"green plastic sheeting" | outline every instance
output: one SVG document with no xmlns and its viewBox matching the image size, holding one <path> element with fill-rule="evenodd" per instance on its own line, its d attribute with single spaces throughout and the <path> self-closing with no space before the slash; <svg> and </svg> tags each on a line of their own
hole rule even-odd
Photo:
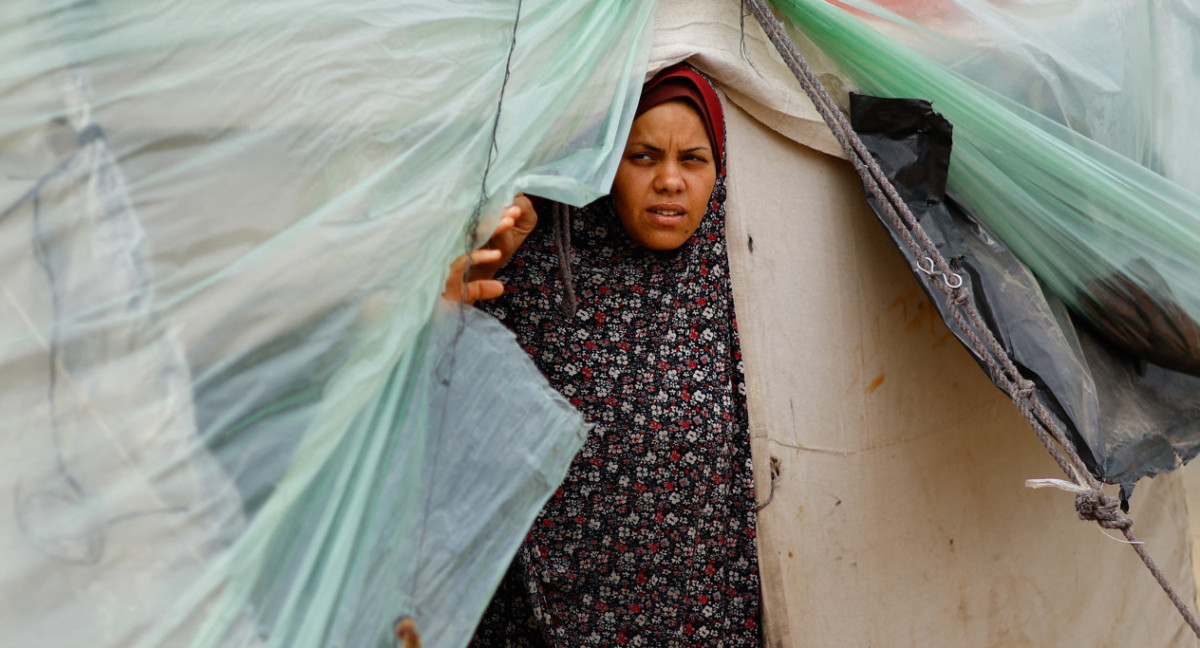
<svg viewBox="0 0 1200 648">
<path fill-rule="evenodd" d="M 954 125 L 954 147 L 948 188 L 1064 302 L 1110 340 L 1135 355 L 1174 369 L 1200 375 L 1200 195 L 1200 179 L 1190 158 L 1187 134 L 1197 134 L 1195 120 L 1181 109 L 1197 88 L 1195 11 L 1175 2 L 1041 2 L 1036 11 L 1025 3 L 996 3 L 966 0 L 926 5 L 909 2 L 880 3 L 908 12 L 906 18 L 866 1 L 845 2 L 852 10 L 820 0 L 777 0 L 774 5 L 864 92 L 883 96 L 925 98 Z"/>
<path fill-rule="evenodd" d="M 0 635 L 5 646 L 389 646 L 395 619 L 412 616 L 428 646 L 463 646 L 533 516 L 561 479 L 586 430 L 579 415 L 548 387 L 502 326 L 475 312 L 437 306 L 449 261 L 483 238 L 517 188 L 580 204 L 608 190 L 646 65 L 653 2 L 282 0 L 260 1 L 8 0 L 0 11 L 0 514 Z"/>
</svg>

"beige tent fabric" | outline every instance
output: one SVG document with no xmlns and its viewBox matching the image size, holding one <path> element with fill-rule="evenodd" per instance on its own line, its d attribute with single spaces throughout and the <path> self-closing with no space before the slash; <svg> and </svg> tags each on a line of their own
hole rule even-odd
<svg viewBox="0 0 1200 648">
<path fill-rule="evenodd" d="M 828 154 L 845 158 L 845 154 L 809 99 L 792 79 L 788 70 L 752 17 L 747 16 L 743 32 L 739 3 L 733 0 L 662 0 L 655 18 L 655 33 L 649 65 L 649 76 L 664 67 L 686 59 L 722 83 L 722 89 L 731 101 L 783 136 Z M 814 52 L 806 52 L 806 56 L 820 56 Z"/>
<path fill-rule="evenodd" d="M 1072 496 L 1061 491 L 1027 489 L 1025 479 L 1063 476 L 1021 417 L 947 331 L 862 197 L 861 185 L 847 162 L 828 155 L 830 135 L 751 21 L 745 27 L 746 46 L 754 68 L 742 57 L 737 1 L 662 0 L 657 18 L 653 69 L 687 57 L 715 78 L 728 96 L 729 250 L 743 346 L 760 502 L 768 499 L 770 459 L 781 465 L 773 498 L 760 514 L 759 532 L 768 646 L 1110 646 L 1169 647 L 1198 645 L 1178 614 L 1130 548 L 1075 517 Z M 1181 477 L 1173 473 L 1139 485 L 1133 501 L 1134 528 L 1186 601 L 1195 598 L 1188 518 Z"/>
<path fill-rule="evenodd" d="M 1200 510 L 1200 465 L 1193 463 L 1180 470 L 1183 476 L 1184 486 L 1189 512 Z M 1200 516 L 1190 515 L 1190 530 L 1193 548 L 1200 540 Z M 1193 578 L 1200 583 L 1200 556 L 1193 551 L 1192 558 L 1192 566 Z M 1197 606 L 1200 607 L 1200 595 L 1198 595 Z"/>
</svg>

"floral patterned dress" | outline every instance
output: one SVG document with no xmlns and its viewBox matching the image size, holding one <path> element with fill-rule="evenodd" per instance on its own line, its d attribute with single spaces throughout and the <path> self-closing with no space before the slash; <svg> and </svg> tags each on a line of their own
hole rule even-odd
<svg viewBox="0 0 1200 648">
<path fill-rule="evenodd" d="M 572 273 L 579 306 L 570 319 L 561 314 L 564 289 L 549 220 L 546 216 L 502 273 L 506 296 L 482 306 L 506 323 L 553 386 L 596 425 L 561 485 L 536 520 L 477 631 L 473 647 L 502 646 L 752 646 L 758 644 L 760 599 L 755 534 L 755 504 L 740 352 L 725 246 L 724 215 L 725 180 L 719 175 L 708 210 L 697 233 L 679 250 L 658 253 L 636 246 L 621 227 L 609 198 L 572 212 Z"/>
</svg>

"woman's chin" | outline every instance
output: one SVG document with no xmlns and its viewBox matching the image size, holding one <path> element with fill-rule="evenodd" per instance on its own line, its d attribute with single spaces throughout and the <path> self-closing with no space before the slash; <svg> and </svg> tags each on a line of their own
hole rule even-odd
<svg viewBox="0 0 1200 648">
<path fill-rule="evenodd" d="M 662 228 L 647 232 L 630 232 L 631 236 L 636 243 L 648 249 L 658 251 L 667 251 L 674 250 L 682 246 L 691 236 L 691 232 L 681 224 L 678 228 Z"/>
</svg>

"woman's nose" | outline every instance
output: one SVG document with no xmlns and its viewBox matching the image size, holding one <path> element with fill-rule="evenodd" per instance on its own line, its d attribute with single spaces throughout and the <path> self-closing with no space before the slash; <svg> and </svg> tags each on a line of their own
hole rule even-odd
<svg viewBox="0 0 1200 648">
<path fill-rule="evenodd" d="M 685 185 L 681 171 L 678 165 L 672 162 L 667 162 L 662 165 L 656 177 L 656 189 L 661 192 L 668 193 L 676 193 L 682 191 Z"/>
</svg>

